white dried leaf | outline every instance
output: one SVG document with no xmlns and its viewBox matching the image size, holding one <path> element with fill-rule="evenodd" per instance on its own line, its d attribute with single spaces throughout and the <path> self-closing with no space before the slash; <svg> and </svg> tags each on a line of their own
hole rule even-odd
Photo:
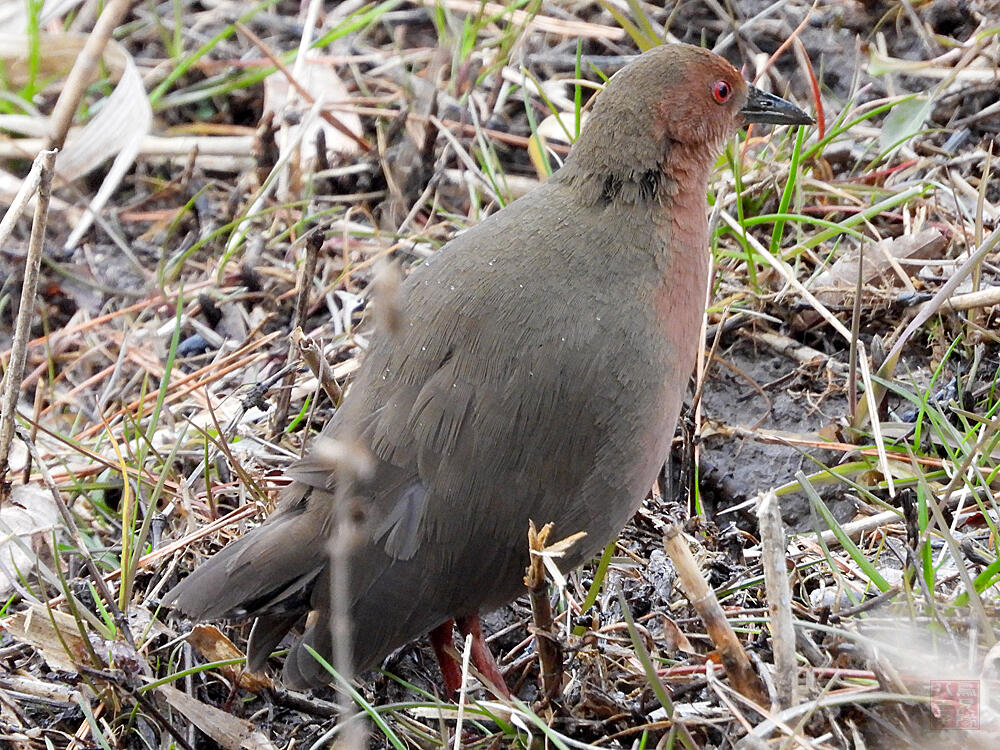
<svg viewBox="0 0 1000 750">
<path fill-rule="evenodd" d="M 867 285 L 878 283 L 883 286 L 891 285 L 900 286 L 901 282 L 895 272 L 894 265 L 908 272 L 918 272 L 925 264 L 913 262 L 939 257 L 947 242 L 939 230 L 932 227 L 915 234 L 909 234 L 889 238 L 864 248 L 863 262 L 859 264 L 859 250 L 855 249 L 845 253 L 831 266 L 816 276 L 810 284 L 811 288 L 816 289 L 816 297 L 824 302 L 841 304 L 847 294 L 853 295 L 860 269 L 862 284 Z"/>
<path fill-rule="evenodd" d="M 542 120 L 537 129 L 537 134 L 547 141 L 555 141 L 567 144 L 571 143 L 570 137 L 574 137 L 578 133 L 576 121 L 576 114 L 572 112 L 561 112 L 557 115 L 551 114 Z M 580 129 L 586 120 L 589 113 L 580 112 Z"/>
<path fill-rule="evenodd" d="M 275 746 L 270 741 L 252 722 L 240 718 L 218 708 L 206 704 L 171 686 L 165 685 L 156 688 L 160 695 L 176 710 L 182 714 L 210 738 L 227 750 L 273 750 Z"/>
<path fill-rule="evenodd" d="M 71 128 L 64 147 L 56 162 L 56 172 L 63 180 L 72 181 L 93 171 L 110 159 L 114 160 L 97 193 L 91 201 L 85 214 L 75 226 L 66 244 L 70 247 L 75 245 L 92 224 L 94 214 L 102 209 L 132 164 L 151 126 L 152 112 L 140 75 L 131 56 L 122 45 L 112 40 L 106 45 L 102 58 L 103 65 L 118 82 L 109 96 L 90 108 L 97 112 L 84 126 Z M 41 66 L 40 75 L 46 77 L 65 76 L 87 41 L 88 35 L 67 33 L 58 35 L 43 34 L 41 40 L 44 52 L 40 59 Z M 15 83 L 25 77 L 29 48 L 28 37 L 24 34 L 1 33 L 0 38 L 0 65 L 4 68 L 6 79 Z M 0 128 L 26 135 L 48 134 L 50 125 L 48 116 L 0 115 Z"/>
<path fill-rule="evenodd" d="M 13 488 L 9 500 L 0 507 L 0 598 L 5 598 L 15 589 L 21 577 L 31 577 L 34 570 L 38 552 L 53 529 L 58 527 L 58 512 L 51 494 L 42 487 L 21 485 Z"/>
<path fill-rule="evenodd" d="M 316 164 L 316 135 L 320 130 L 324 131 L 327 150 L 343 154 L 352 154 L 358 152 L 358 145 L 356 141 L 338 130 L 321 118 L 313 118 L 308 122 L 288 126 L 283 145 L 279 140 L 280 157 L 286 157 L 286 150 L 298 145 L 299 150 L 298 169 L 309 172 Z M 315 101 L 322 99 L 327 109 L 348 98 L 348 91 L 334 68 L 326 62 L 305 61 L 298 82 Z M 298 106 L 304 114 L 310 107 L 293 89 L 283 73 L 276 72 L 264 80 L 264 113 L 272 115 L 276 123 L 281 123 L 290 106 Z M 337 111 L 333 114 L 349 131 L 360 137 L 362 133 L 362 125 L 359 116 L 351 112 Z M 307 128 L 306 132 L 299 132 L 303 125 Z"/>
<path fill-rule="evenodd" d="M 13 28 L 22 29 L 26 27 L 29 2 L 0 2 L 0 28 Z M 83 0 L 45 0 L 38 15 L 39 25 L 44 28 L 48 22 L 65 14 L 83 4 Z"/>
<path fill-rule="evenodd" d="M 2 627 L 15 641 L 30 645 L 40 653 L 50 669 L 69 672 L 77 672 L 79 664 L 87 664 L 90 660 L 88 648 L 80 634 L 78 623 L 70 614 L 57 610 L 47 610 L 44 606 L 37 604 L 30 604 L 27 609 L 16 613 L 2 622 Z"/>
</svg>

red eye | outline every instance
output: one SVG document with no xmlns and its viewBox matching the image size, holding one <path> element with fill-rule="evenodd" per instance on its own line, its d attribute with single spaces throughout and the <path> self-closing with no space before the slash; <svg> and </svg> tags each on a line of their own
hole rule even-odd
<svg viewBox="0 0 1000 750">
<path fill-rule="evenodd" d="M 723 80 L 719 80 L 714 83 L 712 92 L 714 100 L 721 105 L 730 99 L 732 92 L 732 88 L 729 83 Z"/>
</svg>

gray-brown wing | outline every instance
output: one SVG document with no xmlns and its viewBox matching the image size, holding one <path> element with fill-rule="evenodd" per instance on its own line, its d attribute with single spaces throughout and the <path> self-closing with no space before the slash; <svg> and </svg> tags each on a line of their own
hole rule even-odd
<svg viewBox="0 0 1000 750">
<path fill-rule="evenodd" d="M 407 281 L 403 331 L 393 338 L 379 337 L 348 396 L 348 405 L 329 428 L 328 435 L 359 434 L 376 459 L 374 475 L 355 489 L 368 511 L 367 543 L 352 560 L 353 613 L 358 623 L 355 648 L 361 664 L 367 664 L 366 651 L 379 656 L 450 617 L 505 602 L 517 594 L 527 557 L 526 536 L 528 520 L 560 522 L 561 533 L 578 531 L 588 509 L 575 507 L 574 500 L 593 467 L 603 431 L 593 421 L 603 414 L 602 365 L 591 356 L 601 327 L 570 319 L 553 343 L 552 317 L 538 306 L 554 304 L 550 292 L 566 269 L 556 257 L 548 277 L 525 278 L 517 263 L 517 246 L 530 238 L 511 236 L 521 224 L 506 211 L 507 227 L 481 225 L 455 240 L 428 266 L 416 270 Z M 329 488 L 330 469 L 318 454 L 305 458 L 289 471 L 298 481 Z M 570 311 L 576 300 L 557 300 Z"/>
</svg>

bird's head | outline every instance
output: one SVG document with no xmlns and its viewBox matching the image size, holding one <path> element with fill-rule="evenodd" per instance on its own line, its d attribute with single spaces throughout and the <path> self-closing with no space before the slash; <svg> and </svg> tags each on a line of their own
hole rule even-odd
<svg viewBox="0 0 1000 750">
<path fill-rule="evenodd" d="M 727 138 L 748 123 L 807 124 L 814 121 L 801 110 L 785 100 L 749 85 L 735 68 L 723 58 L 705 49 L 685 44 L 669 44 L 649 50 L 614 75 L 597 98 L 593 111 L 578 140 L 571 160 L 583 171 L 602 173 L 642 173 L 665 165 L 668 155 L 673 152 L 672 162 L 684 153 L 707 170 Z"/>
</svg>

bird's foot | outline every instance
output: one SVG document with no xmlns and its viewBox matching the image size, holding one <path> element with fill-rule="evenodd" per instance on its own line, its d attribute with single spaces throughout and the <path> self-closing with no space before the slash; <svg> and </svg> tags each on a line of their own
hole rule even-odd
<svg viewBox="0 0 1000 750">
<path fill-rule="evenodd" d="M 453 657 L 454 649 L 453 632 L 455 621 L 449 619 L 429 632 L 429 638 L 439 664 L 447 696 L 453 696 L 460 690 L 462 683 L 462 677 L 460 665 Z"/>
<path fill-rule="evenodd" d="M 464 636 L 472 635 L 471 651 L 470 658 L 483 677 L 504 697 L 508 699 L 512 697 L 503 675 L 500 671 L 489 647 L 486 643 L 483 634 L 479 616 L 479 614 L 458 618 L 457 622 L 460 633 Z"/>
<path fill-rule="evenodd" d="M 482 677 L 495 692 L 510 700 L 511 694 L 491 652 L 484 639 L 479 615 L 460 617 L 457 622 L 460 633 L 464 636 L 472 636 L 470 659 Z M 429 637 L 439 663 L 447 695 L 454 696 L 462 688 L 462 671 L 459 663 L 455 658 L 453 631 L 455 621 L 449 620 L 432 630 Z"/>
</svg>

